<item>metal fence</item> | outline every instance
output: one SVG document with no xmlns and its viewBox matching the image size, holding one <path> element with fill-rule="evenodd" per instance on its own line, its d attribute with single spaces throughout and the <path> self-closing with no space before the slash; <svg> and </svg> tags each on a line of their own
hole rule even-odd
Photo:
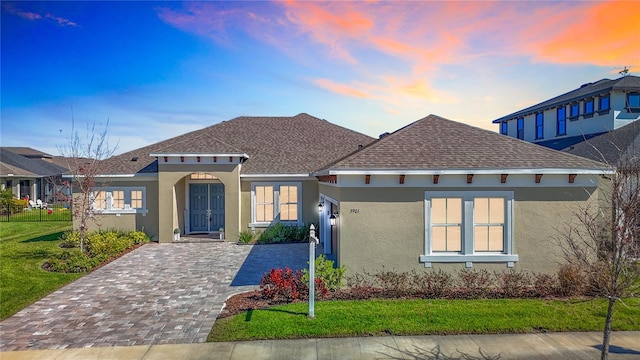
<svg viewBox="0 0 640 360">
<path fill-rule="evenodd" d="M 33 222 L 56 221 L 72 221 L 72 211 L 70 205 L 58 204 L 57 205 L 39 208 L 33 207 L 29 207 L 21 209 L 12 209 L 9 212 L 5 206 L 0 212 L 0 222 Z"/>
</svg>

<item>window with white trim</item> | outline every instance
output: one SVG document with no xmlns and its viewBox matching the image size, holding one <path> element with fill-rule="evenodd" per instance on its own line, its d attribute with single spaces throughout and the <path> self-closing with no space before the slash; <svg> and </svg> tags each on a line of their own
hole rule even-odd
<svg viewBox="0 0 640 360">
<path fill-rule="evenodd" d="M 146 187 L 108 187 L 101 189 L 97 189 L 92 193 L 93 203 L 93 209 L 105 214 L 112 213 L 147 213 L 146 204 Z"/>
<path fill-rule="evenodd" d="M 432 192 L 426 191 L 425 196 L 425 254 L 420 256 L 420 261 L 424 263 L 426 267 L 431 267 L 431 263 L 465 263 L 467 267 L 471 267 L 474 262 L 487 263 L 504 262 L 511 268 L 519 257 L 513 253 L 513 192 L 508 191 L 468 192 L 456 192 L 448 191 Z"/>
<path fill-rule="evenodd" d="M 252 201 L 252 224 L 267 226 L 274 222 L 297 223 L 301 222 L 301 192 L 302 186 L 298 181 L 293 183 L 252 183 L 252 191 L 251 195 Z"/>
</svg>

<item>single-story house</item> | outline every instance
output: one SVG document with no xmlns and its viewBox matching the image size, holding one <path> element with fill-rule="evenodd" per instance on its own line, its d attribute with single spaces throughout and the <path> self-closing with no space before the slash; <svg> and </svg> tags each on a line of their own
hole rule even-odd
<svg viewBox="0 0 640 360">
<path fill-rule="evenodd" d="M 54 156 L 32 148 L 26 147 L 0 147 L 0 189 L 4 190 L 10 189 L 15 197 L 20 198 L 28 197 L 29 199 L 34 201 L 39 199 L 44 202 L 53 203 L 60 199 L 57 194 L 65 196 L 70 195 L 68 187 L 63 186 L 61 181 L 62 175 L 68 172 L 68 168 L 64 164 L 64 158 Z"/>
<path fill-rule="evenodd" d="M 103 195 L 96 198 L 96 206 L 102 209 L 101 226 L 145 230 L 162 242 L 171 242 L 174 227 L 184 234 L 215 232 L 224 227 L 227 240 L 236 241 L 240 230 L 259 230 L 278 222 L 289 224 L 313 223 L 317 225 L 324 251 L 351 272 L 393 269 L 400 271 L 430 268 L 457 269 L 467 267 L 516 268 L 534 271 L 552 271 L 561 253 L 553 241 L 559 228 L 571 221 L 575 207 L 598 201 L 600 178 L 612 171 L 604 164 L 431 115 L 384 136 L 375 139 L 306 114 L 290 117 L 240 117 L 104 160 L 101 179 L 108 181 Z"/>
</svg>

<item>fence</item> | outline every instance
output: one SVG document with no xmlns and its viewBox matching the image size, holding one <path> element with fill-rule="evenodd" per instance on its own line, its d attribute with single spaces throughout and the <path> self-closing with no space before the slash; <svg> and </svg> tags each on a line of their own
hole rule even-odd
<svg viewBox="0 0 640 360">
<path fill-rule="evenodd" d="M 11 209 L 10 212 L 5 206 L 0 212 L 0 222 L 33 222 L 56 221 L 72 221 L 72 211 L 70 205 L 56 204 L 57 205 L 39 208 L 30 207 L 19 209 Z"/>
</svg>

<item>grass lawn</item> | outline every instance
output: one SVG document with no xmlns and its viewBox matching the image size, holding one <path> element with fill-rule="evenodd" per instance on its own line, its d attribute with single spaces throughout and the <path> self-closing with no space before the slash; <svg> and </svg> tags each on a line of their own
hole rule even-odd
<svg viewBox="0 0 640 360">
<path fill-rule="evenodd" d="M 85 274 L 73 274 L 53 273 L 42 270 L 40 265 L 53 254 L 62 252 L 59 239 L 63 232 L 71 229 L 71 222 L 1 222 L 0 230 L 0 320 L 7 318 L 29 305 L 66 284 L 84 275 Z"/>
<path fill-rule="evenodd" d="M 527 299 L 494 299 L 490 300 L 384 300 L 316 302 L 315 319 L 307 320 L 308 303 L 300 303 L 285 305 L 262 310 L 255 310 L 227 318 L 217 320 L 208 337 L 208 341 L 233 341 L 244 340 L 389 335 L 519 333 L 542 331 L 602 331 L 606 311 L 606 302 L 602 300 L 586 301 L 570 301 Z M 640 298 L 625 299 L 625 305 L 617 304 L 613 330 L 640 330 Z"/>
</svg>

